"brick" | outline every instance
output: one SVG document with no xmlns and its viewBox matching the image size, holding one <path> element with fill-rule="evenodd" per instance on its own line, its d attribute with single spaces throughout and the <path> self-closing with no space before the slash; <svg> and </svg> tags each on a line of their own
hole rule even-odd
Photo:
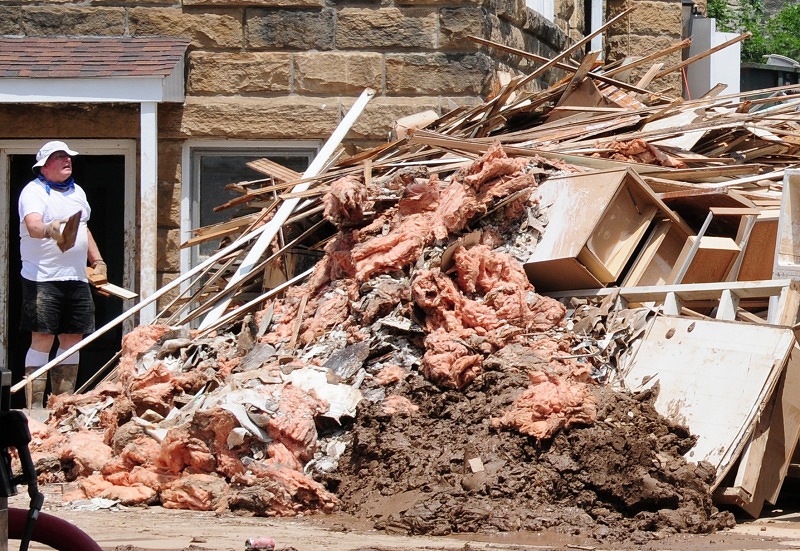
<svg viewBox="0 0 800 551">
<path fill-rule="evenodd" d="M 472 54 L 454 54 L 432 53 L 430 54 L 395 54 L 387 55 L 386 64 L 386 79 L 387 95 L 442 95 L 465 96 L 485 95 L 490 88 L 492 64 L 489 58 L 482 53 Z"/>
<path fill-rule="evenodd" d="M 336 47 L 340 49 L 399 49 L 406 50 L 410 48 L 432 49 L 437 47 L 437 12 L 431 9 L 365 8 L 342 8 L 337 14 L 336 37 Z"/>
<path fill-rule="evenodd" d="M 331 50 L 334 46 L 335 13 L 332 9 L 314 10 L 266 10 L 256 9 L 247 11 L 246 30 L 248 48 L 261 48 L 301 50 L 315 49 L 320 50 Z"/>
<path fill-rule="evenodd" d="M 294 92 L 298 94 L 360 94 L 365 88 L 370 87 L 381 93 L 383 89 L 383 78 L 384 68 L 383 55 L 379 53 L 354 53 L 334 52 L 327 53 L 321 53 L 296 54 L 294 58 Z"/>
<path fill-rule="evenodd" d="M 106 36 L 123 35 L 125 31 L 125 10 L 121 8 L 83 8 L 58 6 L 50 7 L 29 7 L 23 8 L 20 17 L 22 31 L 27 35 L 95 35 Z"/>
<path fill-rule="evenodd" d="M 217 13 L 210 11 L 203 13 L 185 13 L 178 9 L 158 8 L 132 8 L 129 13 L 129 22 L 130 32 L 135 36 L 175 36 L 190 39 L 194 48 L 214 48 L 241 47 L 243 43 L 243 32 L 240 12 L 228 10 Z"/>
<path fill-rule="evenodd" d="M 217 94 L 222 95 L 287 93 L 291 91 L 291 53 L 258 52 L 236 53 L 210 52 L 200 52 L 196 51 L 189 54 L 189 74 L 187 91 L 191 94 Z"/>
</svg>

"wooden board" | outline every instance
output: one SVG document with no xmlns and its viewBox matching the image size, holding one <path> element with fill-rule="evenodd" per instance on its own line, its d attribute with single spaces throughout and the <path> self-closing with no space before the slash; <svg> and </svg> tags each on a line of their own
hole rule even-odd
<svg viewBox="0 0 800 551">
<path fill-rule="evenodd" d="M 623 281 L 623 286 L 642 286 L 662 285 L 668 283 L 670 274 L 682 250 L 688 236 L 683 233 L 678 226 L 669 220 L 660 220 L 653 227 L 642 249 L 629 270 Z"/>
<path fill-rule="evenodd" d="M 658 384 L 660 389 L 654 405 L 660 413 L 674 422 L 685 425 L 698 437 L 697 443 L 685 456 L 690 462 L 707 461 L 716 468 L 717 475 L 711 489 L 716 488 L 730 468 L 752 433 L 757 419 L 776 384 L 796 341 L 791 328 L 716 320 L 703 320 L 658 316 L 653 322 L 624 375 L 625 384 L 634 391 L 640 391 Z"/>
<path fill-rule="evenodd" d="M 775 504 L 784 481 L 789 471 L 790 465 L 800 432 L 800 348 L 796 343 L 778 386 L 765 411 L 762 421 L 741 458 L 734 482 L 731 486 L 718 488 L 713 497 L 717 503 L 736 505 L 753 518 L 758 518 L 765 503 Z"/>
<path fill-rule="evenodd" d="M 772 278 L 772 273 L 775 257 L 778 227 L 778 210 L 765 210 L 760 213 L 753 226 L 743 253 L 743 257 L 737 278 L 738 281 L 752 281 L 768 279 Z"/>
<path fill-rule="evenodd" d="M 527 276 L 537 292 L 548 292 L 566 289 L 584 289 L 601 288 L 605 285 L 598 280 L 576 258 L 560 258 L 531 263 L 525 263 L 524 268 Z"/>
<path fill-rule="evenodd" d="M 800 170 L 786 170 L 784 176 L 778 232 L 775 257 L 773 268 L 773 277 L 791 277 L 796 278 L 800 277 Z"/>
<path fill-rule="evenodd" d="M 725 237 L 703 237 L 693 256 L 689 258 L 692 250 L 692 246 L 697 240 L 697 236 L 689 236 L 668 278 L 669 283 L 706 283 L 724 281 L 741 250 L 733 239 Z M 685 262 L 688 262 L 688 268 L 681 281 L 676 281 Z"/>
</svg>

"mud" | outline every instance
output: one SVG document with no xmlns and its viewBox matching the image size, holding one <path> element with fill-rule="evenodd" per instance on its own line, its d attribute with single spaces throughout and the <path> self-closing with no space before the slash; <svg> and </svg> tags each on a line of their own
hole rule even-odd
<svg viewBox="0 0 800 551">
<path fill-rule="evenodd" d="M 491 417 L 511 404 L 525 385 L 526 373 L 512 362 L 488 360 L 483 374 L 465 391 L 443 391 L 420 377 L 409 377 L 393 390 L 420 408 L 413 412 L 386 414 L 380 403 L 363 402 L 351 432 L 352 442 L 336 473 L 324 476 L 326 485 L 340 497 L 343 511 L 369 519 L 386 532 L 413 535 L 430 535 L 506 531 L 553 531 L 600 542 L 623 542 L 636 545 L 670 533 L 709 533 L 736 524 L 731 514 L 714 508 L 708 486 L 715 473 L 710 465 L 687 463 L 682 456 L 695 440 L 683 427 L 672 425 L 653 409 L 651 396 L 632 396 L 599 384 L 591 388 L 599 406 L 597 423 L 560 432 L 548 442 L 492 427 Z"/>
</svg>

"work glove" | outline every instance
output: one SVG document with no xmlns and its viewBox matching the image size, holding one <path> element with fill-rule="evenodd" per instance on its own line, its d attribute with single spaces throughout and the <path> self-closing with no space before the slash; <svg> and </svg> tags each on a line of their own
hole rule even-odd
<svg viewBox="0 0 800 551">
<path fill-rule="evenodd" d="M 64 242 L 64 238 L 61 232 L 61 227 L 64 221 L 59 219 L 57 219 L 52 221 L 45 226 L 44 233 L 45 237 L 49 238 L 54 239 L 59 246 Z"/>
<path fill-rule="evenodd" d="M 101 260 L 97 260 L 92 265 L 93 273 L 98 276 L 107 277 L 107 266 L 105 262 Z"/>
</svg>

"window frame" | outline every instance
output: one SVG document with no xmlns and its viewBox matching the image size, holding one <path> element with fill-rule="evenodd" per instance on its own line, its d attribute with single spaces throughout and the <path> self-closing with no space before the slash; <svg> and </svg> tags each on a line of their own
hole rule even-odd
<svg viewBox="0 0 800 551">
<path fill-rule="evenodd" d="M 290 155 L 307 156 L 309 166 L 322 148 L 322 142 L 317 140 L 195 140 L 184 143 L 182 155 L 181 215 L 180 240 L 184 242 L 192 236 L 192 231 L 199 226 L 201 193 L 200 186 L 200 170 L 198 154 L 228 153 L 232 155 L 239 154 L 254 154 L 267 158 L 271 155 Z M 202 261 L 199 255 L 199 246 L 180 249 L 180 265 L 181 273 L 185 273 Z"/>
</svg>

